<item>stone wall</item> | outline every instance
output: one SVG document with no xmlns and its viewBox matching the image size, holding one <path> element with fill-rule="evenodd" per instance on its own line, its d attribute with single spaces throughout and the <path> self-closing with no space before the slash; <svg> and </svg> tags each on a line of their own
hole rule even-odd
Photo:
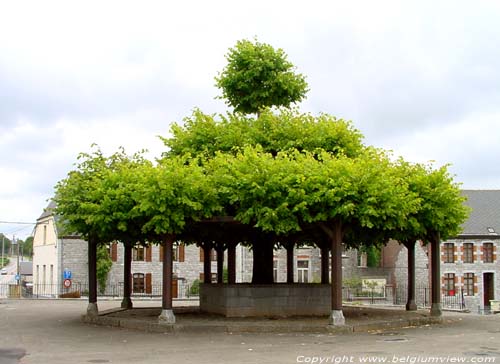
<svg viewBox="0 0 500 364">
<path fill-rule="evenodd" d="M 200 288 L 200 311 L 219 314 L 229 317 L 283 317 L 301 315 L 315 316 L 328 315 L 331 311 L 331 285 L 315 284 L 284 284 L 262 285 L 240 284 L 229 285 L 211 284 L 202 284 Z"/>
</svg>

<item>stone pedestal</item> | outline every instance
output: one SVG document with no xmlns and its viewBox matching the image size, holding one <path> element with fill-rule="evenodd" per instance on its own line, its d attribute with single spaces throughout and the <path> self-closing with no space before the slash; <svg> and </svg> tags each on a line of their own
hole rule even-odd
<svg viewBox="0 0 500 364">
<path fill-rule="evenodd" d="M 433 316 L 438 317 L 442 315 L 441 303 L 432 303 L 430 312 L 431 316 Z"/>
<path fill-rule="evenodd" d="M 121 308 L 128 309 L 129 309 L 133 308 L 133 304 L 130 298 L 131 297 L 124 297 L 121 303 Z"/>
<path fill-rule="evenodd" d="M 94 318 L 98 316 L 98 308 L 97 303 L 89 303 L 87 307 L 87 316 L 90 318 Z"/>
<path fill-rule="evenodd" d="M 175 324 L 175 316 L 172 309 L 163 309 L 159 317 L 158 318 L 160 324 Z"/>
<path fill-rule="evenodd" d="M 329 324 L 333 326 L 340 326 L 345 325 L 345 319 L 343 315 L 343 311 L 341 310 L 332 310 L 330 316 L 329 320 Z"/>
</svg>

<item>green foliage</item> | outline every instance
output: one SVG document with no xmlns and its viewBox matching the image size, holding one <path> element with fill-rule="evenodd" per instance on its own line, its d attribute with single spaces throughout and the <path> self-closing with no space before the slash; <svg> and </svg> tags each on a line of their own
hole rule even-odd
<svg viewBox="0 0 500 364">
<path fill-rule="evenodd" d="M 381 249 L 375 246 L 370 246 L 366 249 L 367 257 L 367 266 L 370 267 L 378 267 L 380 266 L 381 258 Z"/>
<path fill-rule="evenodd" d="M 343 278 L 342 283 L 343 287 L 354 288 L 361 288 L 362 286 L 362 280 L 360 277 L 356 276 L 353 276 L 349 278 Z"/>
<path fill-rule="evenodd" d="M 137 205 L 135 212 L 143 217 L 145 222 L 142 228 L 143 233 L 151 236 L 169 234 L 181 233 L 187 223 L 210 217 L 222 210 L 219 200 L 217 191 L 211 177 L 200 164 L 199 160 L 186 157 L 173 157 L 164 160 L 157 167 L 147 166 L 141 170 L 140 180 L 135 189 L 132 197 Z"/>
<path fill-rule="evenodd" d="M 270 44 L 241 40 L 236 43 L 235 47 L 230 49 L 226 57 L 228 64 L 216 79 L 216 86 L 222 90 L 222 98 L 226 98 L 226 103 L 234 108 L 235 112 L 250 113 L 258 113 L 265 108 L 276 106 L 282 106 L 287 107 L 291 104 L 301 101 L 307 92 L 307 84 L 303 75 L 294 73 L 294 66 L 287 60 L 287 56 L 282 49 L 275 50 Z"/>
<path fill-rule="evenodd" d="M 337 157 L 325 152 L 319 154 L 294 152 L 280 152 L 276 156 L 263 152 L 261 148 L 248 147 L 236 155 L 219 154 L 209 162 L 209 171 L 213 174 L 220 193 L 221 199 L 234 208 L 236 219 L 246 224 L 254 225 L 266 231 L 282 234 L 301 230 L 302 225 L 339 219 L 346 224 L 352 224 L 361 228 L 380 229 L 389 226 L 397 226 L 406 215 L 415 209 L 414 201 L 410 198 L 404 181 L 394 175 L 391 163 L 385 155 L 374 150 L 370 150 L 356 158 Z"/>
<path fill-rule="evenodd" d="M 8 259 L 10 258 L 4 257 L 2 262 L 2 258 L 0 256 L 0 268 L 2 268 L 9 264 L 10 260 Z"/>
<path fill-rule="evenodd" d="M 466 221 L 470 209 L 464 205 L 465 198 L 461 193 L 459 184 L 455 183 L 446 166 L 436 169 L 432 165 L 412 164 L 399 160 L 397 168 L 408 184 L 408 189 L 414 194 L 418 204 L 417 210 L 408 216 L 401 228 L 393 234 L 393 238 L 402 241 L 411 241 L 422 240 L 427 243 L 435 233 L 440 233 L 441 239 L 445 240 L 460 233 L 462 224 Z"/>
<path fill-rule="evenodd" d="M 26 240 L 22 242 L 21 246 L 23 254 L 26 256 L 30 256 L 30 258 L 33 254 L 33 239 L 35 239 L 31 236 L 27 238 L 26 239 Z"/>
<path fill-rule="evenodd" d="M 189 294 L 195 296 L 199 295 L 200 284 L 200 280 L 199 279 L 195 279 L 191 285 L 189 290 Z"/>
<path fill-rule="evenodd" d="M 107 245 L 102 244 L 97 247 L 97 260 L 96 264 L 97 268 L 96 273 L 97 271 L 97 279 L 101 293 L 104 293 L 106 288 L 108 274 L 111 269 L 113 263 L 109 255 L 109 249 Z"/>
<path fill-rule="evenodd" d="M 208 115 L 196 109 L 191 116 L 184 119 L 184 126 L 174 124 L 171 130 L 172 138 L 162 138 L 169 150 L 164 157 L 179 156 L 187 154 L 212 157 L 218 152 L 227 152 L 234 153 L 248 146 L 260 146 L 265 151 L 275 155 L 281 151 L 289 151 L 293 150 L 313 152 L 319 150 L 324 150 L 333 154 L 354 157 L 360 154 L 364 148 L 362 144 L 362 136 L 360 132 L 352 127 L 352 123 L 324 114 L 316 117 L 309 114 L 301 114 L 294 110 L 280 110 L 276 112 L 267 111 L 260 114 L 258 118 L 254 119 L 238 114 L 221 115 L 218 121 L 214 115 Z"/>
</svg>

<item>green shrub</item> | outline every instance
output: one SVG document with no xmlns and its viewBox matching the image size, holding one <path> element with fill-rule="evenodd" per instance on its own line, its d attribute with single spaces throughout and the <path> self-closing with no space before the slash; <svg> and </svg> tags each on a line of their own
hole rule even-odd
<svg viewBox="0 0 500 364">
<path fill-rule="evenodd" d="M 194 280 L 189 290 L 189 294 L 195 296 L 199 295 L 200 281 L 201 280 L 198 279 Z"/>
</svg>

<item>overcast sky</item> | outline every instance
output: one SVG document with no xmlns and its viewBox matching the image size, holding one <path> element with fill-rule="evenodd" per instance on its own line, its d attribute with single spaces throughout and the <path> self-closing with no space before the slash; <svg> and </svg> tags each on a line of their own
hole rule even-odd
<svg viewBox="0 0 500 364">
<path fill-rule="evenodd" d="M 240 39 L 257 37 L 259 41 L 284 49 L 290 61 L 306 76 L 311 90 L 300 106 L 302 111 L 314 113 L 324 112 L 349 120 L 364 134 L 366 144 L 387 148 L 413 162 L 436 161 L 436 166 L 451 163 L 450 170 L 466 189 L 500 189 L 500 2 L 493 1 L 220 1 L 184 1 L 173 4 L 167 2 L 85 1 L 78 4 L 66 1 L 1 2 L 0 14 L 0 221 L 35 222 L 53 193 L 53 186 L 71 170 L 79 152 L 89 152 L 91 143 L 97 143 L 105 153 L 112 153 L 121 145 L 130 153 L 146 147 L 152 159 L 165 149 L 156 135 L 167 136 L 171 122 L 181 122 L 196 106 L 208 113 L 227 111 L 224 101 L 214 99 L 220 94 L 213 79 L 225 64 L 224 54 Z M 0 224 L 0 233 L 25 237 L 31 233 L 32 226 Z"/>
</svg>

